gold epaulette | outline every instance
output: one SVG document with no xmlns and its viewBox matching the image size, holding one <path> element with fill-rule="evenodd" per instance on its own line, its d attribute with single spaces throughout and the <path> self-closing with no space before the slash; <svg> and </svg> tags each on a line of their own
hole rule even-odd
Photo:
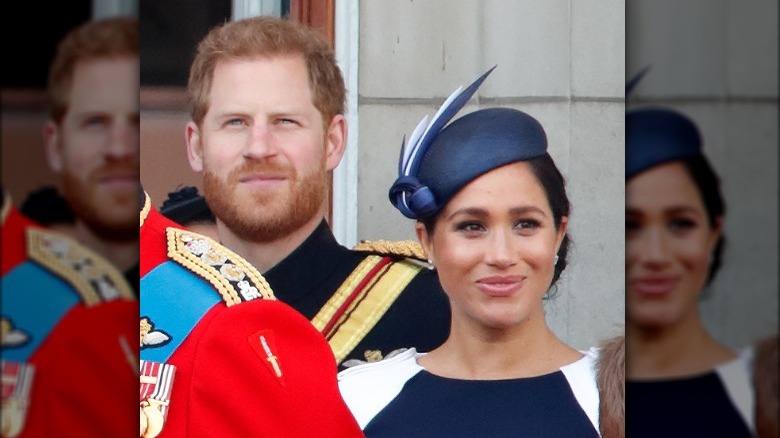
<svg viewBox="0 0 780 438">
<path fill-rule="evenodd" d="M 70 238 L 55 232 L 32 228 L 26 228 L 26 240 L 28 257 L 57 275 L 72 286 L 75 291 L 79 294 L 84 304 L 90 306 L 105 301 L 109 301 L 119 298 L 134 299 L 134 293 L 122 273 L 101 256 Z"/>
<path fill-rule="evenodd" d="M 363 240 L 353 248 L 356 251 L 367 252 L 380 255 L 401 256 L 416 259 L 422 261 L 426 261 L 426 257 L 422 246 L 418 243 L 412 240 L 394 241 L 381 240 L 373 241 Z"/>
<path fill-rule="evenodd" d="M 267 299 L 275 299 L 272 289 L 265 279 L 249 262 L 212 239 L 194 232 L 169 226 L 166 230 L 167 239 L 168 257 L 190 271 L 196 274 L 211 284 L 217 291 L 226 305 L 230 306 L 258 298 Z"/>
</svg>

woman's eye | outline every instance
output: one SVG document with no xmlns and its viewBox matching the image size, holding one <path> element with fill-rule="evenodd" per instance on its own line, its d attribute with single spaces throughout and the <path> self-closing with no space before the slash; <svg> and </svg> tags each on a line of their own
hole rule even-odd
<svg viewBox="0 0 780 438">
<path fill-rule="evenodd" d="M 474 222 L 464 222 L 457 225 L 456 228 L 458 231 L 462 231 L 472 233 L 478 232 L 484 230 L 484 227 L 480 223 Z"/>
<path fill-rule="evenodd" d="M 670 221 L 668 225 L 671 230 L 676 231 L 685 231 L 693 228 L 696 226 L 696 222 L 690 219 L 684 218 L 679 219 L 674 219 Z"/>
<path fill-rule="evenodd" d="M 540 227 L 541 225 L 539 221 L 531 219 L 524 219 L 516 222 L 515 227 L 516 229 L 525 230 L 534 230 Z"/>
</svg>

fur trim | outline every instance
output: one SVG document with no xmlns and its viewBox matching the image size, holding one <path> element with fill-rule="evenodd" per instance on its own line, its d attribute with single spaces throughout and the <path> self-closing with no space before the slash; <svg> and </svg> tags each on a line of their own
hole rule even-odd
<svg viewBox="0 0 780 438">
<path fill-rule="evenodd" d="M 618 336 L 601 342 L 597 363 L 597 384 L 599 392 L 599 420 L 601 436 L 605 438 L 621 438 L 625 436 L 625 336 Z"/>
<path fill-rule="evenodd" d="M 756 395 L 756 431 L 758 437 L 778 437 L 778 392 L 778 336 L 774 335 L 756 344 L 753 366 L 753 385 Z"/>
</svg>

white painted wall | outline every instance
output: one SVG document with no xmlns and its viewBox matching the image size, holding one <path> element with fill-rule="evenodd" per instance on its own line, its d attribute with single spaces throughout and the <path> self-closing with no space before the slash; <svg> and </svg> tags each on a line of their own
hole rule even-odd
<svg viewBox="0 0 780 438">
<path fill-rule="evenodd" d="M 624 1 L 536 0 L 510 1 L 490 0 L 360 1 L 359 75 L 358 102 L 359 113 L 357 222 L 359 239 L 414 239 L 413 222 L 403 217 L 388 201 L 387 191 L 394 180 L 402 137 L 408 135 L 425 114 L 433 115 L 445 98 L 460 85 L 467 85 L 493 65 L 499 65 L 482 86 L 475 100 L 459 114 L 490 106 L 507 106 L 520 109 L 538 118 L 547 132 L 551 154 L 565 175 L 573 213 L 569 224 L 574 246 L 569 265 L 559 284 L 558 296 L 546 304 L 549 323 L 561 338 L 578 348 L 586 348 L 622 330 L 624 319 L 624 40 Z"/>
</svg>

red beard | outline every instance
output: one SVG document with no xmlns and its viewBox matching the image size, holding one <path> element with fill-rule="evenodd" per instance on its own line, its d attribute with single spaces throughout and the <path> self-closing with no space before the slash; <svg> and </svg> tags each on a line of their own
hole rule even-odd
<svg viewBox="0 0 780 438">
<path fill-rule="evenodd" d="M 235 234 L 242 239 L 254 242 L 270 242 L 286 236 L 300 228 L 318 212 L 325 198 L 327 187 L 326 173 L 324 169 L 311 175 L 300 177 L 294 168 L 267 162 L 253 162 L 244 165 L 230 172 L 226 182 L 207 169 L 204 174 L 204 195 L 209 206 L 216 216 Z M 257 190 L 247 195 L 242 195 L 239 187 L 241 178 L 254 173 L 270 174 L 285 177 L 284 186 L 263 191 Z"/>
<path fill-rule="evenodd" d="M 63 173 L 62 182 L 63 195 L 76 216 L 81 221 L 94 233 L 102 239 L 119 242 L 138 240 L 137 215 L 139 210 L 138 199 L 138 186 L 133 190 L 103 190 L 100 186 L 100 180 L 108 175 L 117 174 L 129 174 L 138 175 L 138 165 L 132 162 L 110 163 L 92 171 L 84 182 L 67 170 Z"/>
</svg>

